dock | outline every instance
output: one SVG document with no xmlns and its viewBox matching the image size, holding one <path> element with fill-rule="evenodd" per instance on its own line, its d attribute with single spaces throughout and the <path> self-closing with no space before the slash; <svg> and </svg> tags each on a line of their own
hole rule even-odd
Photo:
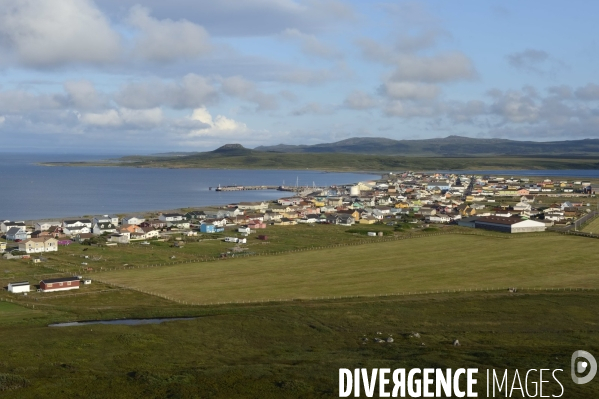
<svg viewBox="0 0 599 399">
<path fill-rule="evenodd" d="M 305 187 L 283 186 L 270 186 L 266 185 L 248 186 L 241 186 L 237 185 L 223 186 L 219 185 L 218 187 L 213 190 L 218 191 L 243 191 L 266 190 L 272 190 L 292 192 L 298 195 L 306 195 L 309 193 L 317 192 L 327 190 L 327 187 Z M 210 187 L 208 188 L 211 190 L 214 188 Z"/>
<path fill-rule="evenodd" d="M 279 186 L 268 186 L 264 185 L 258 186 L 220 186 L 220 185 L 214 190 L 217 191 L 240 191 L 261 190 L 275 190 L 279 189 Z"/>
</svg>

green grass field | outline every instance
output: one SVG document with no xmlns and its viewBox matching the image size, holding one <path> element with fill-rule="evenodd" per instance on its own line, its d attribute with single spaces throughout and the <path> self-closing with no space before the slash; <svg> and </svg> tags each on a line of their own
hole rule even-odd
<svg viewBox="0 0 599 399">
<path fill-rule="evenodd" d="M 236 245 L 213 239 L 210 234 L 203 237 L 185 238 L 185 245 L 182 249 L 173 247 L 171 242 L 160 242 L 154 241 L 148 246 L 133 243 L 116 247 L 94 247 L 76 244 L 60 248 L 58 252 L 47 254 L 48 262 L 41 264 L 75 273 L 82 273 L 84 268 L 90 267 L 97 271 L 104 269 L 121 268 L 126 264 L 130 266 L 138 266 L 180 262 L 217 257 L 221 254 L 231 250 Z M 381 225 L 358 225 L 349 227 L 330 225 L 321 225 L 269 226 L 250 236 L 247 243 L 242 246 L 250 253 L 270 253 L 346 243 L 355 243 L 367 240 L 376 242 L 378 237 L 367 237 L 366 231 L 382 231 L 386 234 L 408 235 L 420 230 L 417 229 L 394 232 L 394 226 Z M 15 278 L 26 277 L 33 274 L 40 275 L 56 272 L 43 266 L 33 265 L 30 260 L 5 260 L 0 258 L 0 271 Z M 220 236 L 241 236 L 236 231 L 228 231 Z M 257 239 L 257 234 L 266 234 L 269 238 L 267 242 Z M 454 226 L 445 226 L 442 230 L 456 230 L 465 229 Z M 349 230 L 361 231 L 365 234 L 355 234 L 347 232 Z M 0 281 L 4 281 L 7 277 L 0 275 Z"/>
<path fill-rule="evenodd" d="M 337 398 L 338 368 L 391 368 L 438 367 L 443 368 L 478 367 L 482 378 L 487 368 L 505 369 L 558 368 L 565 370 L 559 377 L 568 398 L 593 398 L 599 395 L 599 384 L 574 385 L 568 374 L 571 353 L 581 348 L 596 353 L 599 346 L 599 295 L 595 292 L 523 294 L 505 294 L 470 293 L 448 294 L 380 299 L 368 299 L 259 306 L 231 306 L 190 310 L 189 314 L 200 316 L 197 320 L 171 322 L 159 325 L 129 326 L 98 325 L 81 327 L 52 328 L 36 323 L 9 325 L 0 322 L 0 390 L 5 376 L 16 382 L 11 390 L 2 392 L 2 398 L 261 398 Z M 545 385 L 544 395 L 560 394 L 556 383 Z M 372 342 L 374 338 L 393 336 L 396 342 L 380 344 Z M 479 397 L 486 397 L 483 383 L 478 388 Z M 453 339 L 460 339 L 461 347 L 452 346 Z M 411 332 L 419 332 L 420 338 L 410 338 Z"/>
<path fill-rule="evenodd" d="M 590 398 L 599 395 L 598 384 L 574 385 L 568 375 L 571 352 L 581 349 L 599 353 L 599 291 L 598 252 L 587 238 L 546 233 L 516 236 L 443 235 L 212 262 L 96 273 L 91 276 L 192 302 L 211 302 L 325 296 L 344 296 L 452 289 L 515 287 L 587 287 L 590 291 L 572 291 L 466 292 L 380 297 L 206 306 L 190 306 L 133 290 L 120 289 L 97 282 L 81 288 L 77 295 L 32 293 L 26 297 L 0 293 L 0 297 L 17 303 L 0 302 L 0 390 L 5 398 L 50 398 L 59 397 L 104 398 L 192 398 L 337 398 L 338 368 L 478 367 L 483 375 L 486 369 L 564 368 L 561 378 L 567 398 Z M 196 320 L 171 322 L 158 325 L 126 326 L 103 325 L 51 328 L 46 325 L 59 321 L 194 316 Z M 278 237 L 280 247 L 299 245 L 290 228 Z M 393 336 L 394 343 L 374 344 L 373 338 Z M 36 273 L 38 266 L 24 264 L 23 273 Z M 557 386 L 547 386 L 544 395 L 559 394 Z M 18 272 L 19 262 L 7 262 L 12 273 Z M 340 234 L 351 242 L 354 236 L 341 230 Z M 484 385 L 479 386 L 479 397 L 485 397 Z M 461 347 L 452 346 L 453 339 L 460 339 Z M 417 331 L 421 338 L 409 337 Z"/>
<path fill-rule="evenodd" d="M 287 255 L 254 257 L 144 269 L 135 269 L 101 273 L 94 276 L 105 281 L 167 296 L 178 300 L 196 303 L 266 300 L 399 293 L 405 292 L 508 287 L 574 287 L 599 288 L 599 252 L 589 250 L 589 242 L 576 237 L 543 234 L 514 237 L 510 239 L 461 235 L 446 235 L 293 253 Z"/>
<path fill-rule="evenodd" d="M 599 234 L 599 217 L 592 220 L 592 221 L 583 227 L 582 231 L 596 234 Z"/>
</svg>

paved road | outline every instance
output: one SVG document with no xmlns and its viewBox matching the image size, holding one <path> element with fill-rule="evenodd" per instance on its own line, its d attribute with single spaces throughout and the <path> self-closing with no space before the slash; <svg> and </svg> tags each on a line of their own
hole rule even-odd
<svg viewBox="0 0 599 399">
<path fill-rule="evenodd" d="M 466 189 L 463 196 L 462 195 L 462 200 L 465 201 L 467 197 L 467 196 L 472 194 L 473 187 L 475 183 L 475 177 L 474 175 L 469 178 L 471 179 L 469 185 Z"/>
</svg>

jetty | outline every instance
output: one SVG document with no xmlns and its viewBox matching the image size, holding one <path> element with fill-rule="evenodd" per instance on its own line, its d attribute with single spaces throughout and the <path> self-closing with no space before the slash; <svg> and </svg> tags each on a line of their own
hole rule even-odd
<svg viewBox="0 0 599 399">
<path fill-rule="evenodd" d="M 222 186 L 220 185 L 213 190 L 217 191 L 240 191 L 263 190 L 272 190 L 292 192 L 298 195 L 305 195 L 322 192 L 328 190 L 328 187 L 306 187 L 298 186 L 300 187 L 290 186 L 270 186 L 266 185 L 246 186 L 232 185 L 226 186 Z M 209 187 L 210 191 L 214 187 Z M 337 186 L 330 186 L 333 187 Z"/>
<path fill-rule="evenodd" d="M 279 186 L 268 186 L 264 185 L 256 186 L 239 186 L 235 185 L 231 186 L 220 186 L 220 185 L 214 190 L 217 191 L 239 191 L 260 190 L 275 190 L 279 189 Z M 210 189 L 212 189 L 211 186 Z"/>
</svg>

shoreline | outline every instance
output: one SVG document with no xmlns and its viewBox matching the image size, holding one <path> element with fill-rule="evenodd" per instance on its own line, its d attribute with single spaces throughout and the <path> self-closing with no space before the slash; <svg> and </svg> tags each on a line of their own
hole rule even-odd
<svg viewBox="0 0 599 399">
<path fill-rule="evenodd" d="M 374 169 L 370 170 L 345 168 L 341 169 L 331 168 L 286 168 L 261 166 L 257 167 L 246 166 L 242 167 L 233 167 L 229 168 L 225 167 L 205 167 L 196 165 L 184 166 L 167 166 L 139 165 L 127 164 L 127 162 L 117 163 L 83 162 L 37 162 L 33 165 L 48 167 L 117 167 L 147 169 L 178 169 L 217 170 L 269 170 L 292 171 L 307 171 L 327 173 L 352 173 L 375 174 L 384 174 L 389 173 L 389 169 Z M 530 167 L 526 169 L 515 167 L 513 169 L 508 166 L 497 167 L 496 169 L 486 166 L 479 169 L 451 169 L 425 170 L 405 168 L 403 170 L 412 170 L 417 173 L 433 173 L 490 174 L 481 172 L 508 171 L 521 171 L 526 170 L 544 172 L 571 170 L 574 174 L 577 171 L 598 171 L 599 176 L 599 168 L 550 168 Z M 524 175 L 514 174 L 514 176 L 539 177 L 580 177 L 576 174 L 570 175 L 544 175 L 526 174 Z M 496 174 L 502 176 L 513 175 L 509 173 Z"/>
<path fill-rule="evenodd" d="M 386 170 L 377 170 L 341 169 L 313 168 L 290 168 L 246 167 L 242 168 L 238 167 L 231 168 L 221 167 L 217 168 L 211 167 L 191 166 L 187 167 L 167 166 L 160 166 L 116 164 L 107 163 L 107 164 L 92 162 L 38 162 L 33 165 L 48 167 L 120 167 L 127 168 L 150 169 L 187 169 L 210 170 L 268 170 L 291 171 L 306 171 L 328 173 L 345 173 L 368 174 L 383 174 L 389 172 Z"/>
</svg>

